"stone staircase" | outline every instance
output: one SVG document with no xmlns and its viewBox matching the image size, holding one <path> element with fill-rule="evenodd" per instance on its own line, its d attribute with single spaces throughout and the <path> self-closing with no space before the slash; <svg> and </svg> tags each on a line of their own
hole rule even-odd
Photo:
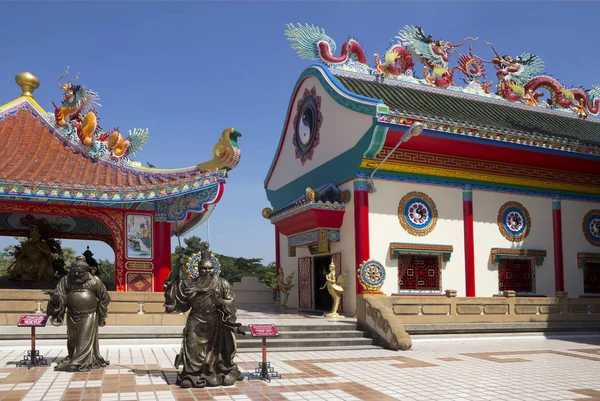
<svg viewBox="0 0 600 401">
<path fill-rule="evenodd" d="M 289 321 L 279 323 L 275 321 L 280 336 L 267 338 L 267 346 L 269 351 L 343 350 L 350 350 L 379 348 L 369 333 L 358 329 L 356 321 L 352 320 L 341 322 L 315 321 L 307 322 L 302 319 L 298 319 L 294 322 L 288 323 Z M 183 326 L 106 326 L 99 329 L 101 345 L 169 343 L 178 348 L 182 337 Z M 47 346 L 66 346 L 66 326 L 59 327 L 47 326 L 36 330 L 36 344 Z M 22 328 L 7 326 L 2 326 L 0 333 L 0 345 L 5 346 L 13 345 L 18 346 L 29 344 L 30 332 L 29 328 Z M 251 336 L 247 324 L 241 327 L 247 334 L 243 336 L 238 336 L 237 344 L 239 353 L 252 352 L 261 352 L 262 338 Z"/>
<path fill-rule="evenodd" d="M 333 325 L 329 324 L 317 325 L 277 325 L 279 337 L 267 337 L 267 346 L 269 351 L 292 351 L 324 349 L 325 350 L 345 350 L 379 348 L 369 333 L 358 329 L 356 322 L 346 322 Z M 248 335 L 242 337 L 238 337 L 238 352 L 260 352 L 263 340 L 259 337 L 252 337 Z"/>
</svg>

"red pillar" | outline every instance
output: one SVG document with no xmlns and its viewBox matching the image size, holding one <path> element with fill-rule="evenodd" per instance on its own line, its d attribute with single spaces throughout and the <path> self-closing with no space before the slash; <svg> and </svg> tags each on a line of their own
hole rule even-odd
<svg viewBox="0 0 600 401">
<path fill-rule="evenodd" d="M 473 208 L 472 206 L 473 198 L 471 189 L 463 189 L 463 211 L 464 233 L 465 274 L 465 279 L 466 297 L 475 297 L 475 271 L 474 248 Z"/>
<path fill-rule="evenodd" d="M 280 265 L 280 259 L 281 261 L 280 252 L 280 234 L 279 230 L 275 225 L 275 255 L 276 273 L 276 277 L 279 277 L 281 268 Z M 278 284 L 276 287 L 276 292 L 277 302 L 280 302 L 280 289 Z"/>
<path fill-rule="evenodd" d="M 171 225 L 167 222 L 159 222 L 155 221 L 154 224 L 154 275 L 154 292 L 164 292 L 163 285 L 171 270 Z"/>
<path fill-rule="evenodd" d="M 552 206 L 553 228 L 554 257 L 555 283 L 555 292 L 564 292 L 563 256 L 562 233 L 561 203 L 560 199 L 552 199 Z"/>
<path fill-rule="evenodd" d="M 370 255 L 369 230 L 369 199 L 368 184 L 366 179 L 354 179 L 354 218 L 355 240 L 355 249 L 356 271 L 361 264 L 369 259 Z M 356 273 L 356 294 L 363 294 L 363 288 L 360 284 L 360 277 Z"/>
</svg>

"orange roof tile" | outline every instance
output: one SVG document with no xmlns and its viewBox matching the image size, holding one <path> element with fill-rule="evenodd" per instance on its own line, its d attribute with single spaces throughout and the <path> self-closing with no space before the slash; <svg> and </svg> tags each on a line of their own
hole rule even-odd
<svg viewBox="0 0 600 401">
<path fill-rule="evenodd" d="M 197 190 L 211 184 L 225 180 L 226 171 L 211 172 L 203 171 L 195 167 L 169 172 L 141 169 L 121 165 L 99 158 L 93 158 L 53 128 L 38 111 L 26 101 L 22 101 L 0 112 L 0 194 L 16 194 L 51 198 L 56 197 L 83 200 L 122 201 L 133 201 L 154 200 Z"/>
</svg>

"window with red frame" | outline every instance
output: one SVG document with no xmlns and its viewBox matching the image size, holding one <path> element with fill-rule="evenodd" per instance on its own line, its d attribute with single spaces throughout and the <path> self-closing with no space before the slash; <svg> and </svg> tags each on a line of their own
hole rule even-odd
<svg viewBox="0 0 600 401">
<path fill-rule="evenodd" d="M 531 260 L 527 259 L 501 259 L 499 267 L 499 288 L 500 292 L 507 290 L 513 290 L 518 293 L 535 293 L 535 271 Z"/>
<path fill-rule="evenodd" d="M 588 262 L 584 264 L 584 293 L 593 294 L 600 294 L 600 261 L 595 262 Z"/>
<path fill-rule="evenodd" d="M 441 291 L 441 269 L 439 256 L 405 255 L 400 255 L 398 259 L 398 290 L 428 291 Z"/>
</svg>

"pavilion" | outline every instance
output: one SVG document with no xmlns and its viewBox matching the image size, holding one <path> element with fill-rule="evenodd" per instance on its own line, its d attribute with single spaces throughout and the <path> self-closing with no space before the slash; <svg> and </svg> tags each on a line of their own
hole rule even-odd
<svg viewBox="0 0 600 401">
<path fill-rule="evenodd" d="M 162 291 L 163 283 L 171 268 L 171 236 L 184 234 L 206 221 L 223 194 L 228 171 L 237 166 L 240 156 L 237 140 L 241 134 L 232 128 L 225 129 L 212 150 L 212 160 L 189 167 L 174 169 L 146 168 L 131 158 L 147 140 L 147 130 L 133 129 L 125 139 L 117 129 L 104 132 L 100 129 L 96 110 L 98 94 L 73 83 L 58 84 L 64 93 L 63 103 L 52 112 L 46 112 L 34 99 L 33 92 L 40 84 L 38 78 L 25 71 L 14 78 L 22 91 L 21 96 L 0 107 L 0 222 L 0 235 L 27 236 L 32 227 L 42 221 L 49 223 L 56 238 L 100 240 L 111 246 L 115 254 L 115 287 L 117 291 L 151 292 Z"/>
</svg>

